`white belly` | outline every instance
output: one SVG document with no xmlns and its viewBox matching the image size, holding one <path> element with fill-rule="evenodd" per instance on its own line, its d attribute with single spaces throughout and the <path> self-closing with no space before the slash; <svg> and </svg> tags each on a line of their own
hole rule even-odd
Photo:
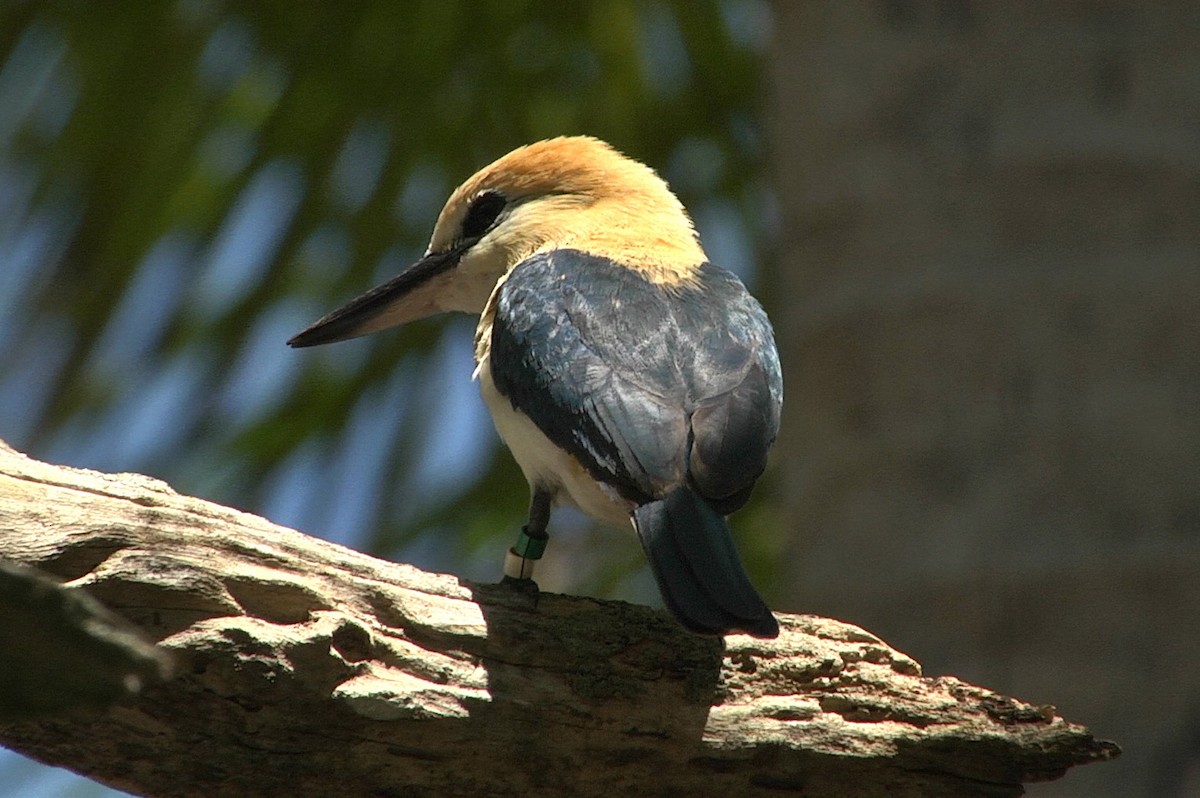
<svg viewBox="0 0 1200 798">
<path fill-rule="evenodd" d="M 578 460 L 552 443 L 527 416 L 515 410 L 509 400 L 499 393 L 491 376 L 489 358 L 485 355 L 477 368 L 482 397 L 491 414 L 498 433 L 507 445 L 531 486 L 548 490 L 553 494 L 556 503 L 569 502 L 594 519 L 618 526 L 628 526 L 634 506 L 611 488 L 596 482 Z"/>
</svg>

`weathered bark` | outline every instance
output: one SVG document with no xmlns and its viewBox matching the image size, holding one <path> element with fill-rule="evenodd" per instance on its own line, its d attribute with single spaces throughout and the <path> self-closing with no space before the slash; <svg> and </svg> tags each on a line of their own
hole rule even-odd
<svg viewBox="0 0 1200 798">
<path fill-rule="evenodd" d="M 46 465 L 0 447 L 0 557 L 36 566 L 99 598 L 173 653 L 178 674 L 110 707 L 0 723 L 3 745 L 135 793 L 158 796 L 245 795 L 751 795 L 803 789 L 805 795 L 1016 796 L 1022 782 L 1057 778 L 1073 765 L 1112 758 L 1118 749 L 1057 716 L 1052 706 L 1034 707 L 954 679 L 922 677 L 918 664 L 854 625 L 808 616 L 781 616 L 783 634 L 773 642 L 732 635 L 723 641 L 689 636 L 660 612 L 616 602 L 543 594 L 540 598 L 377 560 L 237 511 L 176 494 L 163 483 L 138 475 L 110 475 Z"/>
</svg>

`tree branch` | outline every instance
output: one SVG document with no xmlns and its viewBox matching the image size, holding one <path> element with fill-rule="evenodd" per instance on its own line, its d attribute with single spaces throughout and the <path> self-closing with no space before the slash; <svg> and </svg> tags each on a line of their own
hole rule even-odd
<svg viewBox="0 0 1200 798">
<path fill-rule="evenodd" d="M 948 677 L 924 678 L 917 663 L 855 626 L 811 616 L 781 615 L 783 633 L 773 642 L 732 635 L 723 641 L 689 636 L 661 612 L 618 602 L 545 594 L 539 600 L 503 586 L 479 585 L 379 560 L 174 491 L 149 477 L 61 468 L 31 460 L 0 444 L 0 557 L 35 566 L 92 595 L 172 652 L 177 675 L 109 706 L 0 722 L 0 743 L 130 792 L 158 796 L 237 794 L 428 796 L 676 794 L 763 795 L 803 789 L 805 795 L 1000 796 L 1020 794 L 1022 782 L 1057 778 L 1073 765 L 1113 758 L 1119 749 L 1058 717 L 1052 707 L 1034 707 Z"/>
<path fill-rule="evenodd" d="M 146 641 L 133 625 L 111 612 L 85 592 L 65 586 L 33 569 L 0 560 L 0 674 L 4 675 L 0 695 L 0 718 L 35 716 L 90 705 L 104 706 L 139 690 L 146 681 L 164 678 L 170 673 L 170 659 L 165 650 Z"/>
</svg>

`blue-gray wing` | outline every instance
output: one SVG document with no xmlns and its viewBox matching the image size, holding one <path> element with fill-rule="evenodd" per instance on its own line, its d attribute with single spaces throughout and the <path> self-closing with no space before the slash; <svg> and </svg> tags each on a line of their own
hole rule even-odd
<svg viewBox="0 0 1200 798">
<path fill-rule="evenodd" d="M 595 479 L 615 487 L 625 498 L 642 505 L 686 483 L 723 515 L 746 501 L 778 431 L 783 386 L 772 330 L 761 307 L 733 274 L 710 264 L 701 266 L 696 287 L 665 288 L 608 259 L 575 250 L 556 250 L 531 257 L 514 268 L 499 292 L 492 332 L 490 372 L 498 390 L 518 410 L 530 418 L 552 442 L 574 455 Z"/>
</svg>

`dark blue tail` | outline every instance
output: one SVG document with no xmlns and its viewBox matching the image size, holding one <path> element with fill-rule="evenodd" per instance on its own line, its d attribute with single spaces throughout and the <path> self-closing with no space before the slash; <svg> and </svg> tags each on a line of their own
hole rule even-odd
<svg viewBox="0 0 1200 798">
<path fill-rule="evenodd" d="M 722 634 L 741 632 L 764 638 L 775 638 L 780 631 L 776 620 L 749 580 L 734 545 L 730 530 L 724 519 L 690 488 L 685 486 L 677 489 L 664 498 L 638 507 L 634 513 L 635 525 L 665 603 L 674 616 L 689 630 L 702 634 Z"/>
</svg>

